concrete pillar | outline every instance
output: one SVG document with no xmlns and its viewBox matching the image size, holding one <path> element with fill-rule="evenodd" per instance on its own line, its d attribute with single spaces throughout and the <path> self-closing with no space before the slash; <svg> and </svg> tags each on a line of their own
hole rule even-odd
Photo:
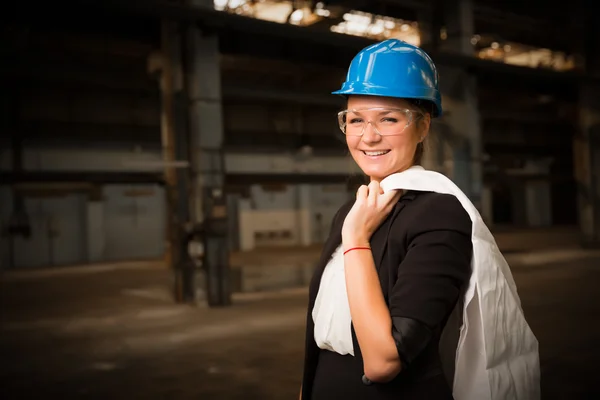
<svg viewBox="0 0 600 400">
<path fill-rule="evenodd" d="M 188 28 L 188 49 L 191 60 L 188 70 L 188 82 L 190 123 L 194 185 L 196 189 L 207 187 L 222 187 L 224 178 L 222 146 L 224 133 L 222 118 L 221 83 L 219 60 L 218 39 L 217 35 L 204 35 L 197 27 L 193 26 Z M 202 221 L 204 210 L 202 195 L 195 195 L 193 207 L 194 218 L 198 221 Z"/>
<path fill-rule="evenodd" d="M 311 185 L 305 184 L 301 184 L 297 186 L 298 199 L 297 203 L 298 225 L 298 232 L 299 244 L 302 246 L 308 246 L 312 244 L 312 231 L 313 233 L 312 224 L 312 189 Z"/>
<path fill-rule="evenodd" d="M 575 175 L 578 189 L 579 221 L 582 245 L 596 247 L 600 246 L 600 84 L 596 82 L 584 82 L 579 89 L 579 135 L 575 136 L 574 149 Z M 600 25 L 595 22 L 593 13 L 583 13 L 585 30 L 584 43 L 586 70 L 588 74 L 596 77 L 600 77 L 600 55 L 597 50 L 600 43 Z M 592 5 L 592 1 L 588 0 L 585 9 L 589 10 Z"/>
<path fill-rule="evenodd" d="M 473 47 L 471 40 L 474 34 L 473 0 L 445 0 L 442 2 L 443 22 L 446 32 L 446 38 L 440 42 L 440 50 L 458 53 L 469 56 L 473 56 Z"/>
<path fill-rule="evenodd" d="M 240 250 L 241 243 L 240 222 L 240 206 L 241 198 L 240 194 L 236 193 L 227 194 L 227 204 L 229 247 L 231 251 L 236 251 Z"/>
<path fill-rule="evenodd" d="M 202 32 L 196 24 L 191 24 L 187 30 L 187 72 L 189 103 L 189 124 L 191 149 L 192 183 L 192 213 L 196 226 L 202 226 L 202 234 L 204 245 L 204 268 L 206 272 L 207 298 L 208 304 L 212 306 L 231 305 L 231 297 L 227 211 L 227 197 L 224 191 L 224 162 L 223 143 L 224 137 L 218 36 L 214 33 Z M 212 7 L 212 0 L 190 0 L 191 6 Z"/>
<path fill-rule="evenodd" d="M 443 99 L 444 115 L 441 121 L 449 127 L 445 138 L 451 145 L 451 168 L 448 174 L 472 201 L 477 208 L 481 209 L 482 175 L 482 163 L 481 159 L 482 151 L 479 113 L 477 101 L 477 82 L 476 78 L 463 69 L 439 66 L 440 75 L 440 83 Z M 448 37 L 440 42 L 440 49 L 444 51 L 453 52 L 469 56 L 473 55 L 473 47 L 470 42 L 474 32 L 473 11 L 472 0 L 451 0 L 442 2 L 443 20 Z"/>
<path fill-rule="evenodd" d="M 587 83 L 580 86 L 579 97 L 580 108 L 579 117 L 580 134 L 575 139 L 574 147 L 575 173 L 578 188 L 579 220 L 583 244 L 587 246 L 600 246 L 600 84 Z"/>
<path fill-rule="evenodd" d="M 441 21 L 436 17 L 441 14 L 441 10 L 438 10 L 424 3 L 417 11 L 417 16 L 420 40 L 420 46 L 427 51 L 433 50 L 437 50 L 439 45 Z"/>
<path fill-rule="evenodd" d="M 477 101 L 477 85 L 476 78 L 462 69 L 440 66 L 440 83 L 443 99 L 444 115 L 441 119 L 441 123 L 447 126 L 443 139 L 450 147 L 448 158 L 445 163 L 447 175 L 465 192 L 477 208 L 481 209 L 482 175 L 482 150 L 479 111 Z"/>
</svg>

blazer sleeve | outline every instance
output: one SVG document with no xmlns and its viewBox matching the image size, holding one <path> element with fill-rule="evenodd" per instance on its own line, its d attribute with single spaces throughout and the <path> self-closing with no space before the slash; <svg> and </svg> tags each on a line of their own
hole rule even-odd
<svg viewBox="0 0 600 400">
<path fill-rule="evenodd" d="M 393 334 L 403 368 L 407 368 L 429 343 L 435 332 L 444 322 L 455 307 L 464 284 L 468 282 L 471 272 L 472 242 L 471 236 L 472 224 L 469 216 L 455 196 L 442 194 L 433 194 L 424 201 L 412 216 L 408 224 L 406 240 L 407 247 L 406 255 L 398 267 L 398 277 L 389 298 L 393 329 Z"/>
</svg>

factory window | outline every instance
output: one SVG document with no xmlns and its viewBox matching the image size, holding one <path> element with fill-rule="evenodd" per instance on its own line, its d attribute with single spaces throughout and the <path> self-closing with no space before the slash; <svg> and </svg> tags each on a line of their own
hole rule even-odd
<svg viewBox="0 0 600 400">
<path fill-rule="evenodd" d="M 326 6 L 323 2 L 264 1 L 236 0 L 214 0 L 214 9 L 221 11 L 283 24 L 287 23 L 305 27 L 328 24 L 331 32 L 371 38 L 375 40 L 394 38 L 403 40 L 419 47 L 421 40 L 418 22 L 353 10 L 337 5 Z M 471 39 L 473 57 L 500 62 L 512 65 L 533 68 L 544 68 L 560 71 L 567 71 L 575 69 L 582 63 L 577 57 L 549 49 L 539 48 L 502 40 L 489 35 L 476 34 Z M 448 40 L 447 27 L 441 27 L 440 35 L 441 41 Z"/>
</svg>

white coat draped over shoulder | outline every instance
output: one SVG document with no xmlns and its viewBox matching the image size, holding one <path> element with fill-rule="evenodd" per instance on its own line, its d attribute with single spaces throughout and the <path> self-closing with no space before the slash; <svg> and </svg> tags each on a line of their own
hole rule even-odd
<svg viewBox="0 0 600 400">
<path fill-rule="evenodd" d="M 453 392 L 455 400 L 540 400 L 540 375 L 538 341 L 527 324 L 510 268 L 497 246 L 493 237 L 477 210 L 465 194 L 447 176 L 416 166 L 402 172 L 390 175 L 380 183 L 384 191 L 397 189 L 434 192 L 455 195 L 469 215 L 473 223 L 472 236 L 473 245 L 472 274 L 464 296 L 463 319 L 456 353 Z"/>
</svg>

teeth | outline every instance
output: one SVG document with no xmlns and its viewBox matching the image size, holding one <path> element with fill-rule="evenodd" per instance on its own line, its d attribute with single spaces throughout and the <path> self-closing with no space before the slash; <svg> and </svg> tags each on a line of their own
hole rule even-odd
<svg viewBox="0 0 600 400">
<path fill-rule="evenodd" d="M 368 156 L 377 156 L 386 154 L 389 151 L 374 151 L 368 152 L 370 151 L 364 151 L 364 153 Z"/>
</svg>

